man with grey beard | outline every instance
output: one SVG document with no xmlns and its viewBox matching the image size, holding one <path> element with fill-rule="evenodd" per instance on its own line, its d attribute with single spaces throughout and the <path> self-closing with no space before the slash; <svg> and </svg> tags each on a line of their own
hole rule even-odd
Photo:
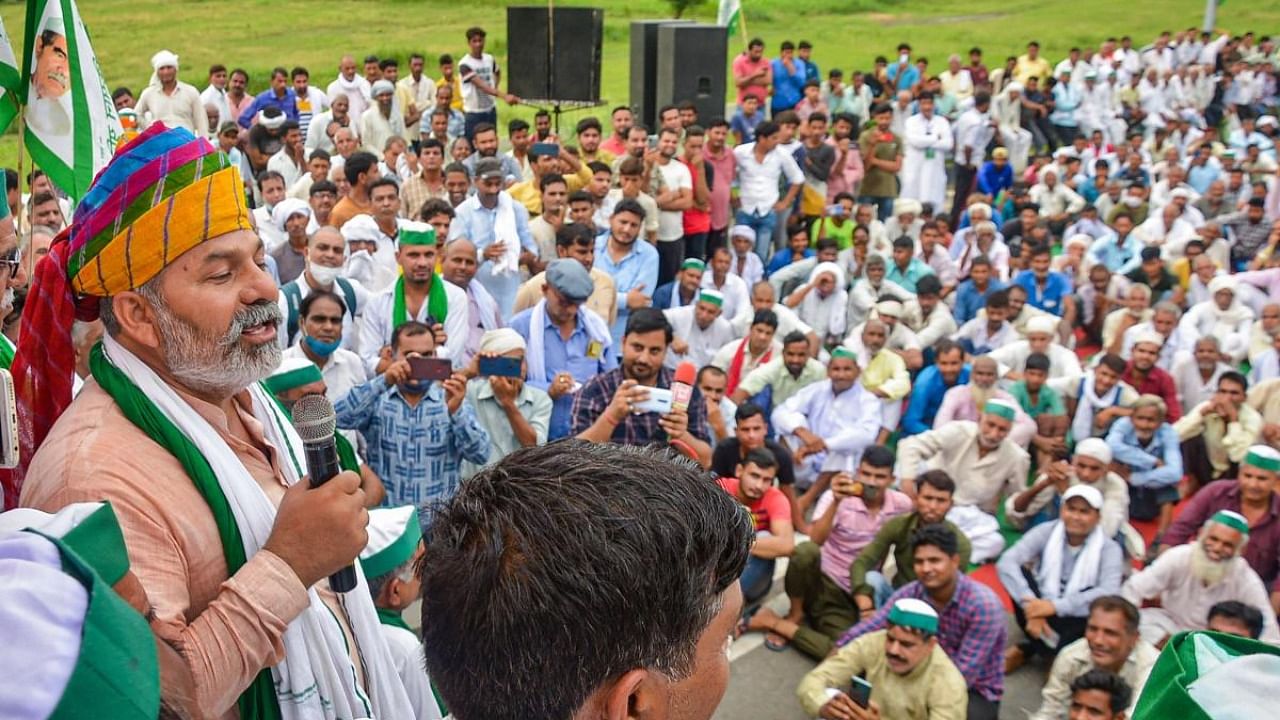
<svg viewBox="0 0 1280 720">
<path fill-rule="evenodd" d="M 229 716 L 237 706 L 283 717 L 412 717 L 407 692 L 398 678 L 364 580 L 341 599 L 325 578 L 349 565 L 367 543 L 365 497 L 358 474 L 343 471 L 314 489 L 306 479 L 302 443 L 283 411 L 260 382 L 279 365 L 277 288 L 265 270 L 264 244 L 252 230 L 238 170 L 225 156 L 184 129 L 158 130 L 123 148 L 99 175 L 77 210 L 72 229 L 53 246 L 32 285 L 14 372 L 24 385 L 18 407 L 27 433 L 22 456 L 29 459 L 20 503 L 50 512 L 87 500 L 110 502 L 119 521 L 133 572 L 153 604 L 152 627 L 159 638 L 180 648 L 192 674 L 198 708 L 209 717 Z M 96 303 L 106 334 L 89 359 L 93 377 L 69 408 L 73 319 L 85 320 Z M 178 157 L 203 163 L 202 178 L 172 172 L 150 186 L 133 169 L 149 164 L 177 168 Z M 106 242 L 85 244 L 104 227 Z"/>
<path fill-rule="evenodd" d="M 1140 607 L 1145 600 L 1160 600 L 1161 607 L 1142 608 L 1139 632 L 1142 638 L 1160 647 L 1174 633 L 1190 630 L 1205 630 L 1210 609 L 1219 602 L 1234 600 L 1262 610 L 1264 615 L 1263 642 L 1280 643 L 1280 635 L 1267 591 L 1258 575 L 1241 556 L 1249 534 L 1249 523 L 1241 514 L 1222 509 L 1207 520 L 1195 542 L 1167 550 L 1152 564 L 1126 581 L 1122 589 L 1124 598 Z"/>
</svg>

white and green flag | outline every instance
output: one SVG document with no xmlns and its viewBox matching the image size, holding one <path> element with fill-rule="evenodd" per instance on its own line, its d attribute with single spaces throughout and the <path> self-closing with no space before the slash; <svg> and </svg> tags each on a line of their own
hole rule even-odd
<svg viewBox="0 0 1280 720">
<path fill-rule="evenodd" d="M 717 23 L 727 27 L 728 35 L 732 36 L 740 30 L 742 14 L 741 7 L 741 0 L 719 0 Z"/>
<path fill-rule="evenodd" d="M 18 111 L 20 93 L 21 77 L 13 50 L 10 37 L 0 19 L 0 132 L 4 132 L 8 128 Z"/>
<path fill-rule="evenodd" d="M 97 172 L 110 160 L 123 133 L 117 114 L 74 0 L 28 0 L 27 6 L 23 77 L 28 81 L 20 87 L 25 103 L 24 119 L 26 126 L 25 143 L 35 164 L 45 171 L 53 182 L 74 199 L 83 197 Z"/>
</svg>

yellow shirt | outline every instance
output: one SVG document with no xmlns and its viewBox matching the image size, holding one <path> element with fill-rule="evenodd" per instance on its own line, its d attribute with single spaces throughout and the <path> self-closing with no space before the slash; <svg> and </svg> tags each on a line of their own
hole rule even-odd
<svg viewBox="0 0 1280 720">
<path fill-rule="evenodd" d="M 1040 56 L 1033 60 L 1028 55 L 1024 54 L 1017 59 L 1014 72 L 1015 78 L 1018 82 L 1025 84 L 1030 77 L 1037 77 L 1042 84 L 1052 76 L 1052 68 L 1047 60 Z"/>
<path fill-rule="evenodd" d="M 513 184 L 506 190 L 513 198 L 524 205 L 529 212 L 531 217 L 541 214 L 541 191 L 535 178 Z M 591 180 L 591 173 L 585 163 L 580 163 L 577 173 L 564 175 L 569 193 L 572 193 L 585 187 Z"/>
<path fill-rule="evenodd" d="M 801 704 L 811 716 L 817 716 L 821 708 L 830 698 L 829 688 L 849 693 L 850 678 L 861 674 L 872 686 L 870 700 L 879 707 L 879 717 L 897 720 L 963 720 L 967 715 L 968 692 L 964 678 L 939 645 L 935 645 L 930 655 L 906 675 L 899 675 L 890 669 L 885 658 L 886 631 L 882 630 L 861 636 L 838 650 L 803 678 L 796 691 Z"/>
<path fill-rule="evenodd" d="M 459 75 L 455 72 L 453 76 L 452 89 L 452 97 L 450 107 L 455 110 L 463 111 L 462 87 Z M 451 84 L 442 77 L 435 82 L 438 88 Z"/>
<path fill-rule="evenodd" d="M 880 389 L 887 394 L 889 400 L 898 400 L 905 396 L 911 389 L 909 373 L 903 357 L 885 347 L 871 360 L 861 374 L 861 381 L 864 387 L 870 390 Z"/>
</svg>

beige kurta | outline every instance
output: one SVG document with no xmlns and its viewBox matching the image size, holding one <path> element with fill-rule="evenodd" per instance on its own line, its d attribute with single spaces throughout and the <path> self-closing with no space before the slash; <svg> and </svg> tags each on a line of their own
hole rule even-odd
<svg viewBox="0 0 1280 720">
<path fill-rule="evenodd" d="M 608 273 L 593 267 L 589 273 L 593 283 L 594 289 L 591 295 L 583 305 L 597 313 L 611 325 L 615 322 L 617 310 L 617 291 L 613 278 Z M 513 315 L 536 305 L 543 297 L 542 289 L 546 282 L 545 271 L 532 277 L 519 288 L 513 307 Z"/>
<path fill-rule="evenodd" d="M 955 421 L 943 427 L 904 439 L 898 447 L 897 476 L 904 478 L 916 478 L 925 466 L 946 471 L 956 483 L 954 506 L 975 506 L 993 516 L 998 510 L 1002 496 L 1015 493 L 1025 488 L 1029 465 L 1028 453 L 1006 438 L 997 448 L 980 457 L 978 444 L 979 428 L 977 422 Z"/>
<path fill-rule="evenodd" d="M 123 416 L 119 406 L 94 382 L 89 382 L 55 426 L 30 466 L 20 504 L 53 513 L 74 502 L 109 501 L 119 519 L 134 571 L 153 605 L 152 630 L 179 650 L 193 674 L 198 704 L 216 717 L 234 718 L 236 699 L 260 670 L 283 660 L 282 637 L 288 623 L 308 607 L 307 592 L 292 569 L 269 550 L 260 551 L 230 577 L 212 511 L 176 458 Z M 253 441 L 247 443 L 230 432 L 225 414 L 216 406 L 183 394 L 183 398 L 214 427 L 273 503 L 278 504 L 286 491 L 277 453 L 266 443 L 262 427 L 247 408 L 247 394 L 237 399 L 238 416 Z M 321 596 L 342 625 L 350 647 L 355 647 L 346 618 L 325 580 L 320 582 Z"/>
</svg>

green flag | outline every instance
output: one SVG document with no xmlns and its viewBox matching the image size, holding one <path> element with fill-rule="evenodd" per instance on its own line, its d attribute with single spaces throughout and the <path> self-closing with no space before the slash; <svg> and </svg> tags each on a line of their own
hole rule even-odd
<svg viewBox="0 0 1280 720">
<path fill-rule="evenodd" d="M 1213 720 L 1259 716 L 1257 703 L 1268 694 L 1280 672 L 1280 648 L 1258 641 L 1212 632 L 1185 632 L 1176 634 L 1167 642 L 1143 687 L 1131 720 Z"/>
<path fill-rule="evenodd" d="M 20 92 L 21 78 L 9 35 L 0 19 L 0 134 L 6 130 L 18 112 Z"/>
<path fill-rule="evenodd" d="M 741 23 L 741 0 L 719 0 L 717 23 L 721 25 L 726 26 L 728 35 L 732 36 L 739 31 Z"/>
<path fill-rule="evenodd" d="M 28 80 L 19 87 L 25 101 L 26 145 L 35 163 L 68 195 L 78 200 L 86 193 L 93 178 L 109 161 L 122 134 L 119 119 L 74 0 L 28 0 L 27 6 L 23 77 Z"/>
</svg>

